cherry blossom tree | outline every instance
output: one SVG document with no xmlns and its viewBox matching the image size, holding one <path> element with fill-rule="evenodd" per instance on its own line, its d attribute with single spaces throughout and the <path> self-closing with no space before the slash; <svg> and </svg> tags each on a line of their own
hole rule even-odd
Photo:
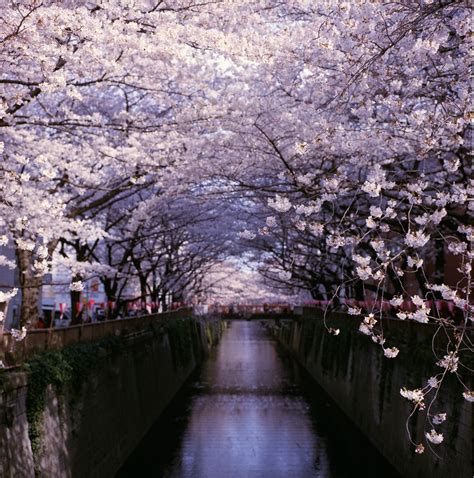
<svg viewBox="0 0 474 478">
<path fill-rule="evenodd" d="M 185 148 L 202 129 L 200 125 L 216 115 L 213 98 L 208 98 L 205 91 L 212 85 L 217 95 L 216 70 L 217 54 L 199 46 L 193 37 L 212 43 L 223 33 L 212 29 L 219 16 L 202 23 L 208 12 L 199 2 L 141 2 L 135 6 L 127 2 L 42 2 L 35 0 L 17 2 L 12 0 L 1 7 L 0 43 L 0 61 L 2 65 L 0 122 L 3 154 L 2 173 L 6 180 L 2 185 L 2 217 L 8 219 L 3 226 L 8 240 L 12 241 L 17 251 L 22 297 L 21 322 L 29 326 L 36 321 L 38 296 L 43 274 L 61 238 L 80 242 L 103 237 L 100 223 L 91 219 L 108 207 L 132 193 L 141 185 L 174 179 L 173 172 L 189 160 Z"/>
<path fill-rule="evenodd" d="M 447 373 L 454 373 L 465 387 L 464 398 L 472 401 L 472 394 L 463 383 L 465 374 L 457 373 L 462 357 L 473 351 L 466 332 L 473 319 L 471 288 L 473 230 L 472 133 L 469 97 L 469 23 L 470 7 L 467 2 L 440 1 L 379 4 L 347 4 L 307 6 L 298 10 L 295 31 L 310 25 L 316 34 L 307 36 L 290 52 L 284 50 L 260 79 L 264 86 L 255 92 L 256 111 L 252 122 L 230 126 L 234 136 L 233 151 L 247 162 L 226 177 L 236 188 L 251 191 L 267 202 L 269 212 L 267 221 L 253 231 L 243 231 L 246 239 L 255 238 L 256 247 L 271 252 L 274 280 L 301 282 L 300 264 L 310 257 L 309 272 L 320 272 L 315 251 L 308 242 L 313 236 L 320 237 L 319 249 L 324 265 L 339 264 L 340 285 L 334 284 L 331 294 L 334 298 L 358 283 L 371 292 L 374 309 L 366 313 L 359 329 L 380 345 L 387 359 L 396 357 L 399 349 L 386 347 L 380 323 L 386 298 L 397 310 L 397 319 L 436 324 L 449 338 L 446 355 L 436 361 L 442 371 L 414 395 L 403 390 L 402 395 L 413 401 L 416 410 L 424 409 L 424 399 L 432 404 Z M 444 315 L 435 301 L 440 298 L 450 301 L 457 311 L 454 318 Z M 455 263 L 456 278 L 444 278 L 444 263 L 448 259 Z M 425 438 L 430 444 L 439 444 L 443 437 L 432 428 Z M 413 305 L 410 310 L 400 309 L 406 301 Z M 285 215 L 284 221 L 275 221 L 275 215 Z M 358 315 L 362 311 L 351 307 L 351 312 Z M 280 228 L 276 235 L 269 228 Z"/>
<path fill-rule="evenodd" d="M 465 400 L 474 400 L 462 373 L 464 355 L 473 351 L 466 332 L 473 320 L 472 293 L 473 226 L 472 133 L 469 77 L 472 5 L 466 0 L 429 0 L 390 2 L 241 1 L 237 2 L 186 0 L 9 0 L 0 6 L 0 173 L 0 245 L 12 244 L 16 251 L 16 264 L 0 255 L 0 264 L 19 268 L 22 299 L 21 324 L 31 328 L 36 320 L 40 288 L 54 256 L 70 269 L 72 298 L 78 299 L 84 277 L 99 274 L 110 298 L 118 298 L 129 280 L 139 280 L 141 297 L 161 300 L 170 291 L 180 294 L 209 290 L 209 272 L 230 262 L 233 255 L 254 254 L 262 275 L 277 288 L 306 288 L 314 298 L 330 301 L 371 298 L 368 311 L 351 305 L 348 312 L 361 316 L 360 332 L 371 337 L 388 360 L 396 357 L 399 349 L 387 346 L 380 325 L 388 301 L 399 320 L 433 323 L 450 339 L 444 355 L 436 359 L 441 372 L 418 389 L 400 392 L 419 410 L 432 403 L 447 374 L 453 374 L 463 383 Z M 425 444 L 440 444 L 443 438 L 428 413 Z M 448 301 L 454 312 L 446 315 L 438 305 L 440 300 Z"/>
</svg>

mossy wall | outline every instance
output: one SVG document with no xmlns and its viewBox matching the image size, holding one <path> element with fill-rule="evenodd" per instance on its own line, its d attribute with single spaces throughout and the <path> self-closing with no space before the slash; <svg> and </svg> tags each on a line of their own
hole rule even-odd
<svg viewBox="0 0 474 478">
<path fill-rule="evenodd" d="M 1 478 L 46 477 L 76 477 L 99 478 L 112 477 L 171 400 L 197 365 L 218 340 L 223 326 L 220 322 L 192 319 L 170 319 L 132 336 L 120 338 L 111 338 L 92 343 L 79 343 L 65 349 L 41 354 L 31 359 L 21 368 L 3 374 L 0 381 L 0 474 Z"/>
<path fill-rule="evenodd" d="M 283 321 L 273 329 L 277 338 L 324 389 L 346 414 L 405 478 L 472 478 L 472 404 L 462 398 L 462 390 L 454 376 L 448 376 L 431 413 L 447 413 L 447 421 L 437 428 L 444 433 L 445 441 L 435 448 L 438 457 L 427 449 L 423 455 L 415 454 L 407 436 L 406 420 L 411 410 L 411 404 L 400 395 L 400 387 L 415 388 L 423 387 L 429 377 L 441 372 L 431 349 L 432 329 L 413 324 L 392 321 L 383 324 L 388 346 L 397 346 L 401 351 L 396 359 L 386 359 L 380 347 L 373 343 L 371 339 L 357 331 L 360 320 L 351 316 L 335 314 L 327 318 L 328 327 L 339 328 L 341 332 L 338 336 L 329 335 L 325 330 L 321 314 L 313 310 L 305 310 L 299 320 Z M 417 419 L 410 422 L 410 429 L 416 442 L 420 442 L 423 436 L 425 415 L 420 414 Z M 442 342 L 434 347 L 443 347 Z"/>
</svg>

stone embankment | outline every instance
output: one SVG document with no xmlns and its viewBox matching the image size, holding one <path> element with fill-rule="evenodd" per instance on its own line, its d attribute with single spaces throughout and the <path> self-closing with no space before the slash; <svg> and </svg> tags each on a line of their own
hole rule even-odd
<svg viewBox="0 0 474 478">
<path fill-rule="evenodd" d="M 4 478 L 73 477 L 103 478 L 113 476 L 169 403 L 212 346 L 218 341 L 224 322 L 189 317 L 182 318 L 151 319 L 148 326 L 130 333 L 107 337 L 94 341 L 79 342 L 66 347 L 46 351 L 28 358 L 25 363 L 0 374 L 0 476 Z"/>
<path fill-rule="evenodd" d="M 325 330 L 321 310 L 303 309 L 299 320 L 277 321 L 273 331 L 279 341 L 322 387 L 334 401 L 400 473 L 403 478 L 472 478 L 472 404 L 462 398 L 462 388 L 454 375 L 448 373 L 430 414 L 447 413 L 447 421 L 436 427 L 444 436 L 444 443 L 433 446 L 434 453 L 428 449 L 422 454 L 416 454 L 407 436 L 406 420 L 411 410 L 411 403 L 400 395 L 400 388 L 405 387 L 411 389 L 423 387 L 429 378 L 439 373 L 432 347 L 432 340 L 435 326 L 391 320 L 384 321 L 383 326 L 388 346 L 397 346 L 401 351 L 396 359 L 386 359 L 380 348 L 368 337 L 358 332 L 359 319 L 352 316 L 333 314 L 327 319 L 327 326 L 340 329 L 339 336 L 332 336 Z M 409 421 L 409 428 L 415 444 L 424 441 L 426 411 L 417 414 Z M 446 349 L 446 336 L 438 333 L 434 345 L 441 357 Z M 466 383 L 471 378 L 465 376 Z"/>
</svg>

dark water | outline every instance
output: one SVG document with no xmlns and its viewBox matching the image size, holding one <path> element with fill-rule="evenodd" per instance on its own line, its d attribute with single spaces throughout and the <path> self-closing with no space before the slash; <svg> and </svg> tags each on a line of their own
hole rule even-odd
<svg viewBox="0 0 474 478">
<path fill-rule="evenodd" d="M 331 478 L 380 477 L 389 478 L 398 476 L 367 441 L 345 418 L 323 392 L 276 344 L 266 333 L 261 323 L 242 321 L 232 322 L 216 350 L 184 388 L 164 415 L 153 427 L 120 471 L 116 477 L 217 478 L 302 478 L 310 477 Z"/>
</svg>

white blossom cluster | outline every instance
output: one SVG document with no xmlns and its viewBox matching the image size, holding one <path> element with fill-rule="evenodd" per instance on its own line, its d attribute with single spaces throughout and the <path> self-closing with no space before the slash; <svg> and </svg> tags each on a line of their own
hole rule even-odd
<svg viewBox="0 0 474 478">
<path fill-rule="evenodd" d="M 292 208 L 292 204 L 288 198 L 277 195 L 274 199 L 272 198 L 269 199 L 268 202 L 269 207 L 281 213 L 283 213 L 287 212 Z"/>
<path fill-rule="evenodd" d="M 81 281 L 75 281 L 70 284 L 69 289 L 74 292 L 80 292 L 84 290 L 84 283 Z"/>
</svg>

